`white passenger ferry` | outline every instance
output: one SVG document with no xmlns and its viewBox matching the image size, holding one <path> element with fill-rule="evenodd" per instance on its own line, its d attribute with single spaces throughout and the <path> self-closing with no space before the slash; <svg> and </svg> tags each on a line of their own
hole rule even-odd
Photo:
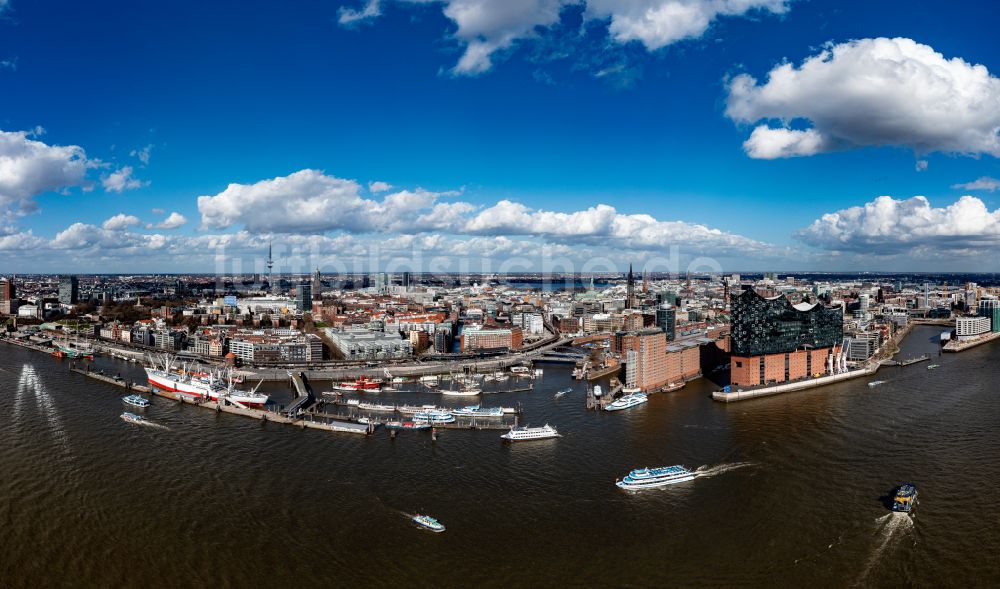
<svg viewBox="0 0 1000 589">
<path fill-rule="evenodd" d="M 427 412 L 420 412 L 413 415 L 414 422 L 423 423 L 429 423 L 433 425 L 440 424 L 454 423 L 456 420 L 453 414 L 449 412 L 437 411 L 429 411 Z"/>
<path fill-rule="evenodd" d="M 452 413 L 457 416 L 472 417 L 481 417 L 498 418 L 504 415 L 503 409 L 500 407 L 495 407 L 485 408 L 480 405 L 472 405 L 465 407 L 452 410 Z"/>
<path fill-rule="evenodd" d="M 502 435 L 501 438 L 507 441 L 526 441 L 561 437 L 555 427 L 546 424 L 545 426 L 532 428 L 527 426 L 519 427 L 514 427 L 507 433 Z"/>
<path fill-rule="evenodd" d="M 648 402 L 648 397 L 643 393 L 639 392 L 626 395 L 614 401 L 605 407 L 605 411 L 615 411 L 625 409 Z"/>
<path fill-rule="evenodd" d="M 616 481 L 616 486 L 625 490 L 637 490 L 660 487 L 690 481 L 695 478 L 694 473 L 679 465 L 666 467 L 637 469 L 632 471 L 621 480 Z"/>
</svg>

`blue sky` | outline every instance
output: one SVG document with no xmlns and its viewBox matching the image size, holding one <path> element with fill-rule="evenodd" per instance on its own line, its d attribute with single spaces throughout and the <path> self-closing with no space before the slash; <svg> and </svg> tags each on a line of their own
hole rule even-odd
<svg viewBox="0 0 1000 589">
<path fill-rule="evenodd" d="M 995 36 L 996 9 L 982 3 L 890 2 L 743 0 L 751 9 L 732 8 L 741 0 L 628 0 L 608 9 L 595 0 L 516 0 L 513 15 L 497 0 L 381 1 L 364 18 L 344 23 L 367 2 L 75 2 L 0 0 L 0 130 L 12 134 L 8 153 L 0 152 L 0 247 L 10 254 L 0 271 L 210 271 L 219 269 L 219 241 L 228 244 L 222 255 L 250 259 L 269 238 L 280 244 L 292 265 L 338 269 L 382 266 L 409 256 L 450 258 L 455 268 L 520 257 L 522 266 L 542 267 L 541 248 L 581 269 L 591 259 L 612 266 L 668 258 L 675 247 L 683 267 L 695 258 L 711 259 L 721 269 L 983 269 L 981 251 L 999 241 L 996 187 L 986 181 L 971 189 L 952 186 L 1000 176 L 995 149 L 1000 61 Z M 798 76 L 793 95 L 774 99 L 764 91 L 740 98 L 740 118 L 730 110 L 733 79 L 747 73 L 763 89 L 770 71 L 787 60 L 793 68 L 837 44 L 846 48 L 843 62 L 828 59 L 830 72 Z M 37 166 L 15 147 L 37 143 L 46 148 L 78 146 L 86 163 L 82 171 Z M 708 24 L 682 30 L 682 38 L 650 36 L 679 25 L 669 17 L 647 24 L 634 16 L 678 7 L 708 18 Z M 867 60 L 884 49 L 878 38 L 911 40 L 917 47 L 892 72 Z M 795 136 L 792 145 L 770 132 L 757 153 L 743 144 L 758 125 L 820 134 Z M 873 76 L 900 90 L 861 97 L 847 88 Z M 382 201 L 399 191 L 422 195 L 420 205 L 400 210 Z M 470 71 L 460 70 L 472 42 L 494 49 Z M 430 213 L 440 203 L 469 205 L 447 224 Z M 600 205 L 615 208 L 598 223 L 577 213 Z M 260 185 L 305 170 L 323 171 L 295 182 Z M 926 75 L 948 87 L 927 97 L 907 90 L 932 86 Z M 499 221 L 497 202 L 516 203 L 508 223 Z M 557 16 L 532 27 L 532 10 Z M 869 206 L 824 224 L 823 215 Z M 199 196 L 214 198 L 214 213 L 199 208 Z M 966 79 L 976 63 L 987 69 L 978 81 Z M 886 224 L 899 224 L 904 238 L 887 236 Z M 375 180 L 393 185 L 386 192 L 368 189 Z M 21 158 L 13 172 L 3 167 L 3 158 Z M 429 216 L 420 228 L 405 225 L 416 216 Z M 453 17 L 461 10 L 477 12 L 468 22 Z M 878 124 L 903 112 L 899 126 Z"/>
</svg>

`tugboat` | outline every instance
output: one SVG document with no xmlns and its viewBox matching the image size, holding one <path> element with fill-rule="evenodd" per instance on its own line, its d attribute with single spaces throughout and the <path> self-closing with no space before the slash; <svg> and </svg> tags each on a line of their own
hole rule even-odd
<svg viewBox="0 0 1000 589">
<path fill-rule="evenodd" d="M 917 491 L 915 486 L 911 481 L 900 485 L 893 500 L 892 510 L 895 512 L 907 513 L 911 513 L 915 507 L 917 500 Z"/>
<path fill-rule="evenodd" d="M 413 516 L 412 521 L 420 526 L 437 533 L 444 532 L 446 528 L 439 521 L 432 517 L 425 515 L 418 515 Z"/>
</svg>

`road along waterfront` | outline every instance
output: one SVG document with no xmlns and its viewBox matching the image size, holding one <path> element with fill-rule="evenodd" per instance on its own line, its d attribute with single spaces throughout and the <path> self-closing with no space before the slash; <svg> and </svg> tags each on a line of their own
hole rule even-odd
<svg viewBox="0 0 1000 589">
<path fill-rule="evenodd" d="M 70 372 L 67 363 L 24 349 L 5 346 L 0 361 L 0 388 L 9 410 L 0 414 L 0 514 L 6 530 L 0 537 L 0 587 L 225 586 L 540 586 L 871 586 L 989 587 L 1000 583 L 1000 574 L 988 556 L 1000 550 L 1000 532 L 984 511 L 982 491 L 1000 485 L 1000 406 L 992 383 L 1000 379 L 1000 346 L 990 344 L 934 359 L 941 366 L 929 372 L 923 364 L 880 369 L 881 387 L 868 388 L 865 379 L 730 405 L 710 401 L 713 384 L 702 380 L 623 412 L 586 411 L 582 383 L 569 379 L 569 368 L 548 365 L 532 391 L 485 398 L 486 405 L 522 403 L 525 423 L 557 425 L 564 438 L 504 446 L 495 431 L 443 431 L 434 442 L 428 434 L 345 436 L 220 414 L 156 397 L 144 414 L 156 427 L 136 427 L 120 421 L 122 390 Z M 674 464 L 698 470 L 695 481 L 635 494 L 618 491 L 613 481 L 633 468 Z M 912 521 L 889 517 L 884 498 L 902 480 L 914 480 L 922 501 Z M 902 358 L 937 352 L 938 329 L 917 327 L 902 345 Z M 443 535 L 415 530 L 405 513 L 433 514 L 449 528 Z M 463 402 L 416 394 L 381 393 L 380 402 Z M 137 367 L 100 357 L 95 366 L 128 377 Z M 266 383 L 273 395 L 291 397 L 284 383 Z M 575 390 L 555 400 L 554 392 L 567 387 Z"/>
</svg>

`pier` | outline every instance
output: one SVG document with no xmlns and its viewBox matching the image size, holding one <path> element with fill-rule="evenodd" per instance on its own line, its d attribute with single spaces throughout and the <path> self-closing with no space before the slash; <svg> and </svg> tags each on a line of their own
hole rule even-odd
<svg viewBox="0 0 1000 589">
<path fill-rule="evenodd" d="M 212 410 L 261 420 L 298 426 L 302 428 L 306 428 L 366 435 L 372 433 L 372 428 L 364 424 L 324 420 L 322 415 L 307 414 L 293 417 L 286 412 L 269 409 L 257 409 L 240 406 L 227 402 L 224 398 L 217 401 L 202 399 L 192 395 L 179 394 L 160 390 L 152 387 L 130 383 L 120 378 L 108 376 L 102 373 L 81 369 L 73 367 L 71 371 L 96 380 L 131 391 L 142 392 Z"/>
<path fill-rule="evenodd" d="M 884 360 L 881 364 L 885 366 L 896 366 L 903 367 L 926 361 L 930 360 L 931 356 L 930 354 L 925 354 L 921 356 L 900 360 Z"/>
</svg>

